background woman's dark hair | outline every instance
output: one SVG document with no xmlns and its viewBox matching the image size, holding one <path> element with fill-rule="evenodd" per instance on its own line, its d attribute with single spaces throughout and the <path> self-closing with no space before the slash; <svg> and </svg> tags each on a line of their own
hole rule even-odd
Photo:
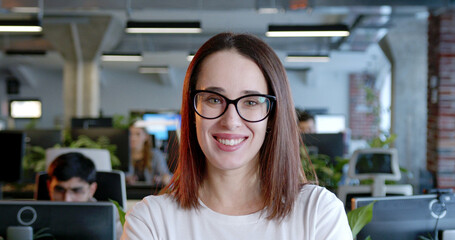
<svg viewBox="0 0 455 240">
<path fill-rule="evenodd" d="M 259 153 L 259 170 L 264 205 L 267 209 L 269 219 L 282 219 L 290 212 L 302 185 L 306 180 L 303 172 L 299 154 L 299 133 L 295 111 L 290 89 L 285 70 L 275 52 L 262 40 L 252 35 L 245 34 L 221 33 L 211 38 L 198 50 L 188 68 L 183 87 L 180 156 L 176 173 L 166 191 L 172 194 L 183 208 L 195 208 L 199 207 L 198 198 L 198 188 L 201 184 L 206 174 L 206 168 L 205 157 L 197 141 L 195 125 L 195 114 L 192 107 L 191 91 L 195 90 L 198 76 L 204 61 L 211 54 L 224 50 L 234 51 L 256 63 L 261 70 L 266 80 L 268 88 L 268 94 L 276 96 L 277 101 L 268 118 L 268 132 Z"/>
<path fill-rule="evenodd" d="M 76 152 L 70 152 L 65 154 L 60 155 L 49 165 L 48 171 L 49 179 L 56 178 L 60 181 L 65 181 L 69 180 L 74 177 L 77 177 L 89 183 L 90 184 L 96 182 L 96 169 L 94 164 L 91 159 L 80 153 Z"/>
</svg>

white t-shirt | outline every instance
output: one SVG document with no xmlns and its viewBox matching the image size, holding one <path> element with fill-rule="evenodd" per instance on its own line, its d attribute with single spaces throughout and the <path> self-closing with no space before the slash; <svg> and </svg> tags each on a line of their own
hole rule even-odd
<svg viewBox="0 0 455 240">
<path fill-rule="evenodd" d="M 180 208 L 176 201 L 168 195 L 152 196 L 147 197 L 133 207 L 127 214 L 122 239 L 143 239 L 168 240 L 195 239 L 199 240 L 210 239 L 222 240 L 226 239 L 247 240 L 273 240 L 295 239 L 304 240 L 325 240 L 334 239 L 339 240 L 352 239 L 352 234 L 349 227 L 343 204 L 335 195 L 324 188 L 312 185 L 304 185 L 291 213 L 280 223 L 275 220 L 266 220 L 266 211 L 240 216 L 231 216 L 218 213 L 210 209 L 200 201 L 201 206 L 199 210 L 195 209 L 187 210 Z"/>
</svg>

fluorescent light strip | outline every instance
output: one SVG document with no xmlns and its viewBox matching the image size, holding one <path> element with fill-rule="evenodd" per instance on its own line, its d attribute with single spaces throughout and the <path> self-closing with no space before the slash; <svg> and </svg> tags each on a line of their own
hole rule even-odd
<svg viewBox="0 0 455 240">
<path fill-rule="evenodd" d="M 11 7 L 11 11 L 17 13 L 38 13 L 40 9 L 39 7 L 13 7 L 12 9 Z"/>
<path fill-rule="evenodd" d="M 115 61 L 132 62 L 138 62 L 142 61 L 143 57 L 140 55 L 102 55 L 101 58 L 102 61 Z"/>
<path fill-rule="evenodd" d="M 175 34 L 194 33 L 200 33 L 202 32 L 200 28 L 138 28 L 135 27 L 131 28 L 127 28 L 126 31 L 128 33 L 146 33 L 165 34 Z"/>
<path fill-rule="evenodd" d="M 139 67 L 138 72 L 144 74 L 164 74 L 168 73 L 168 67 L 163 66 L 161 67 L 148 67 L 142 66 L 144 67 Z"/>
<path fill-rule="evenodd" d="M 278 8 L 259 8 L 258 11 L 259 14 L 277 14 L 279 12 Z"/>
<path fill-rule="evenodd" d="M 349 36 L 349 31 L 269 31 L 265 33 L 267 37 L 344 37 Z"/>
<path fill-rule="evenodd" d="M 17 26 L 11 25 L 0 25 L 0 32 L 40 32 L 42 31 L 42 27 L 40 26 L 21 26 L 15 25 Z"/>
<path fill-rule="evenodd" d="M 314 55 L 316 56 L 287 56 L 285 60 L 287 61 L 285 62 L 328 62 L 330 61 L 330 57 L 328 56 L 320 56 Z"/>
</svg>

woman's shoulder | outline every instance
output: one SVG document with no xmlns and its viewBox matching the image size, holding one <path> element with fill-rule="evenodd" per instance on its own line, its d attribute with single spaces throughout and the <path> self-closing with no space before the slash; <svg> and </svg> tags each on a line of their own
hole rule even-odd
<svg viewBox="0 0 455 240">
<path fill-rule="evenodd" d="M 315 207 L 317 207 L 333 205 L 337 206 L 342 204 L 341 200 L 332 192 L 323 187 L 311 184 L 307 184 L 302 187 L 298 197 L 298 203 L 296 204 L 303 204 L 307 205 L 309 204 Z"/>
<path fill-rule="evenodd" d="M 164 195 L 150 195 L 144 198 L 139 202 L 134 205 L 131 210 L 135 215 L 141 215 L 141 213 L 149 213 L 153 210 L 154 214 L 158 213 L 162 213 L 164 214 L 169 211 L 173 209 L 177 209 L 178 208 L 178 204 L 177 203 L 173 197 L 167 194 L 162 194 Z"/>
</svg>

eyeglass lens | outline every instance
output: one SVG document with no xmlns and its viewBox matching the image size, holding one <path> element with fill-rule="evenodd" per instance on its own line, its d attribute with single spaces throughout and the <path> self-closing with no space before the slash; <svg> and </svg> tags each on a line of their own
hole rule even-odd
<svg viewBox="0 0 455 240">
<path fill-rule="evenodd" d="M 265 118 L 268 114 L 270 110 L 271 104 L 270 99 L 264 96 L 260 95 L 247 95 L 234 100 L 238 114 L 244 119 L 248 121 L 259 121 Z M 208 92 L 200 92 L 196 94 L 194 99 L 195 103 L 195 109 L 199 115 L 205 118 L 213 119 L 219 117 L 226 111 L 227 107 L 228 99 L 220 94 Z"/>
</svg>

